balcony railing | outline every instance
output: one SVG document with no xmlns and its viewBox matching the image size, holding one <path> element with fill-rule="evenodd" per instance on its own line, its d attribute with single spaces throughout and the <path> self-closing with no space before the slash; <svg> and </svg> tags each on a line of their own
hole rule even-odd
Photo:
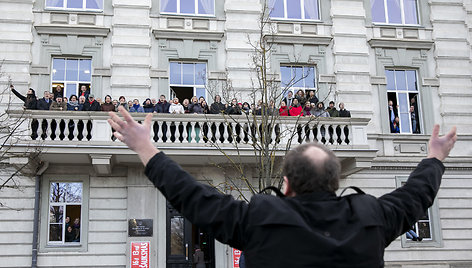
<svg viewBox="0 0 472 268">
<path fill-rule="evenodd" d="M 357 146 L 368 146 L 366 129 L 369 119 L 353 118 L 334 118 L 280 117 L 276 118 L 269 124 L 265 124 L 266 131 L 262 131 L 263 125 L 261 118 L 243 115 L 237 116 L 189 114 L 180 115 L 168 114 L 155 114 L 152 119 L 151 138 L 154 142 L 167 145 L 198 144 L 250 144 L 255 140 L 260 140 L 261 135 L 271 143 L 284 144 L 298 144 L 310 142 L 317 142 L 330 146 L 352 147 Z M 28 135 L 22 139 L 58 143 L 118 142 L 113 136 L 113 129 L 107 124 L 108 114 L 104 112 L 47 111 L 9 111 L 11 118 L 26 118 L 21 128 L 28 129 Z M 133 114 L 134 118 L 139 121 L 143 121 L 146 114 Z"/>
</svg>

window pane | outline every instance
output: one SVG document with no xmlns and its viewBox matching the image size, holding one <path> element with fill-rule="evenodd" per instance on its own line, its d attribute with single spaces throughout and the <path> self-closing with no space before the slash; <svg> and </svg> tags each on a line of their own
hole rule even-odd
<svg viewBox="0 0 472 268">
<path fill-rule="evenodd" d="M 194 64 L 183 64 L 183 84 L 188 85 L 194 85 Z"/>
<path fill-rule="evenodd" d="M 301 5 L 300 0 L 293 0 L 288 2 L 291 4 L 287 3 L 287 17 L 290 18 L 297 19 L 301 19 Z"/>
<path fill-rule="evenodd" d="M 384 0 L 371 0 L 371 4 L 372 20 L 374 22 L 386 23 L 385 15 L 385 11 Z"/>
<path fill-rule="evenodd" d="M 69 81 L 77 81 L 78 79 L 78 60 L 73 60 L 70 59 L 66 60 L 66 80 Z"/>
<path fill-rule="evenodd" d="M 206 92 L 205 88 L 196 88 L 196 95 L 199 99 L 202 95 L 206 100 Z"/>
<path fill-rule="evenodd" d="M 183 217 L 177 216 L 173 216 L 170 221 L 171 229 L 171 239 L 170 243 L 171 251 L 171 255 L 184 255 L 184 221 Z"/>
<path fill-rule="evenodd" d="M 206 75 L 207 77 L 206 70 L 206 64 L 195 64 L 195 84 L 198 85 L 205 85 L 206 83 Z"/>
<path fill-rule="evenodd" d="M 407 79 L 407 86 L 409 91 L 417 91 L 416 76 L 416 71 L 410 70 L 408 71 L 406 71 Z"/>
<path fill-rule="evenodd" d="M 395 84 L 394 71 L 392 70 L 386 70 L 387 88 L 387 90 L 395 90 Z"/>
<path fill-rule="evenodd" d="M 304 70 L 304 74 L 306 78 L 305 79 L 305 87 L 308 88 L 315 88 L 315 80 L 314 71 L 314 67 L 305 67 Z"/>
<path fill-rule="evenodd" d="M 181 64 L 176 62 L 171 62 L 170 65 L 170 83 L 173 84 L 182 84 L 181 73 Z"/>
<path fill-rule="evenodd" d="M 401 18 L 401 11 L 400 0 L 387 0 L 387 5 L 388 13 L 389 23 L 393 23 L 400 24 L 402 23 Z"/>
<path fill-rule="evenodd" d="M 50 224 L 49 233 L 49 241 L 62 241 L 62 224 Z"/>
<path fill-rule="evenodd" d="M 406 84 L 406 80 L 405 71 L 397 71 L 399 70 L 395 71 L 396 89 L 399 90 L 405 90 L 407 89 Z"/>
<path fill-rule="evenodd" d="M 46 3 L 46 7 L 62 7 L 60 8 L 64 7 L 64 0 L 47 0 Z"/>
<path fill-rule="evenodd" d="M 79 65 L 79 81 L 88 82 L 92 81 L 91 80 L 91 60 L 80 60 Z"/>
<path fill-rule="evenodd" d="M 431 230 L 430 223 L 428 222 L 419 222 L 418 225 L 419 232 L 418 235 L 423 238 L 432 238 L 431 234 Z"/>
<path fill-rule="evenodd" d="M 50 223 L 62 223 L 63 221 L 63 215 L 64 211 L 63 210 L 63 206 L 50 206 Z"/>
<path fill-rule="evenodd" d="M 410 129 L 410 124 L 409 105 L 408 98 L 406 93 L 400 93 L 398 94 L 399 102 L 399 106 L 400 112 L 399 110 L 400 116 L 400 128 L 402 133 L 407 133 L 411 132 Z"/>
<path fill-rule="evenodd" d="M 305 19 L 310 19 L 317 20 L 319 19 L 318 0 L 306 0 L 304 1 Z"/>
<path fill-rule="evenodd" d="M 73 203 L 81 203 L 82 201 L 82 183 L 67 183 L 66 186 L 66 202 Z"/>
<path fill-rule="evenodd" d="M 283 0 L 271 0 L 269 4 L 270 12 L 270 17 L 279 18 L 284 18 L 284 5 Z"/>
<path fill-rule="evenodd" d="M 65 184 L 63 183 L 51 183 L 50 188 L 50 202 L 64 202 L 65 200 Z"/>
<path fill-rule="evenodd" d="M 405 23 L 408 24 L 418 24 L 417 5 L 416 0 L 404 0 L 404 9 Z"/>
<path fill-rule="evenodd" d="M 290 67 L 282 66 L 280 67 L 281 71 L 281 82 L 283 89 L 287 87 L 291 82 L 291 69 Z"/>
<path fill-rule="evenodd" d="M 302 67 L 294 67 L 292 68 L 294 80 L 294 87 L 303 87 L 303 74 Z"/>
<path fill-rule="evenodd" d="M 83 8 L 83 0 L 68 0 L 67 3 L 67 8 Z"/>
<path fill-rule="evenodd" d="M 180 5 L 180 13 L 195 14 L 195 1 L 193 0 L 181 0 Z"/>
<path fill-rule="evenodd" d="M 69 99 L 71 95 L 76 95 L 78 94 L 77 89 L 77 85 L 74 83 L 70 84 L 72 83 L 67 83 L 66 86 L 66 91 L 64 95 L 65 97 L 66 95 Z"/>
<path fill-rule="evenodd" d="M 86 7 L 89 9 L 103 9 L 103 0 L 87 0 L 86 3 Z"/>
<path fill-rule="evenodd" d="M 214 0 L 198 0 L 198 8 L 199 14 L 206 14 L 213 15 L 214 13 Z"/>
<path fill-rule="evenodd" d="M 56 80 L 62 81 L 64 80 L 65 72 L 65 59 L 61 59 L 55 58 L 53 61 L 52 79 L 58 81 Z"/>
<path fill-rule="evenodd" d="M 176 13 L 177 11 L 177 0 L 161 0 L 161 12 L 169 12 Z"/>
</svg>

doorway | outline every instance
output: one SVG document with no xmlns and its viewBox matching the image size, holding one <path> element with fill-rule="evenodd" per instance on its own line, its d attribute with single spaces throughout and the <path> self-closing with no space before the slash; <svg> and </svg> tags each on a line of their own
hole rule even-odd
<svg viewBox="0 0 472 268">
<path fill-rule="evenodd" d="M 210 234 L 203 231 L 186 219 L 167 202 L 167 224 L 166 228 L 167 236 L 166 234 L 167 239 L 166 243 L 167 247 L 166 252 L 166 268 L 188 268 L 195 267 L 193 261 L 193 255 L 197 247 L 201 249 L 204 253 L 205 258 L 206 268 L 215 268 L 214 257 L 214 239 Z"/>
<path fill-rule="evenodd" d="M 190 103 L 192 97 L 194 96 L 194 88 L 192 87 L 184 87 L 172 86 L 171 89 L 171 98 L 177 97 L 178 98 L 180 103 L 184 103 L 183 102 L 184 99 L 188 99 Z"/>
</svg>

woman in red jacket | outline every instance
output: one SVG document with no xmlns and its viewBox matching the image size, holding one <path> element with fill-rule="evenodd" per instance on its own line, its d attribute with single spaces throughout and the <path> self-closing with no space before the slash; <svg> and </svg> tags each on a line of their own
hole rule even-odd
<svg viewBox="0 0 472 268">
<path fill-rule="evenodd" d="M 299 105 L 298 100 L 299 99 L 294 98 L 292 104 L 289 109 L 289 115 L 292 116 L 299 116 L 303 115 L 303 107 Z"/>
<path fill-rule="evenodd" d="M 282 101 L 281 103 L 281 107 L 279 109 L 279 115 L 282 116 L 287 116 L 289 115 L 289 111 L 285 101 Z"/>
</svg>

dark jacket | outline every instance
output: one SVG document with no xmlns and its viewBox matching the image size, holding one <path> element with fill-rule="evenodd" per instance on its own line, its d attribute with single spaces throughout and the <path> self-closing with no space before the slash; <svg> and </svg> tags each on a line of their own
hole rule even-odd
<svg viewBox="0 0 472 268">
<path fill-rule="evenodd" d="M 95 99 L 91 104 L 87 99 L 83 107 L 83 111 L 101 111 L 101 106 Z"/>
<path fill-rule="evenodd" d="M 171 204 L 175 208 L 194 224 L 212 233 L 217 240 L 240 250 L 244 251 L 247 267 L 347 267 L 351 268 L 366 267 L 384 267 L 383 257 L 385 248 L 396 238 L 410 229 L 432 204 L 439 188 L 444 168 L 443 164 L 435 158 L 423 160 L 411 174 L 405 185 L 379 198 L 364 194 L 356 194 L 339 197 L 329 192 L 317 192 L 291 197 L 280 198 L 272 195 L 254 195 L 250 202 L 238 201 L 229 195 L 223 195 L 212 187 L 198 183 L 176 163 L 161 152 L 155 155 L 148 163 L 144 172 Z"/>
<path fill-rule="evenodd" d="M 341 110 L 339 110 L 339 117 L 351 117 L 350 111 L 349 111 L 345 109 Z"/>
<path fill-rule="evenodd" d="M 49 99 L 48 103 L 45 98 L 42 98 L 38 100 L 37 105 L 37 109 L 40 110 L 49 110 L 50 106 L 51 105 L 53 101 Z"/>
<path fill-rule="evenodd" d="M 339 113 L 337 109 L 335 107 L 331 108 L 329 106 L 326 110 L 330 115 L 330 117 L 339 117 Z"/>
<path fill-rule="evenodd" d="M 225 110 L 225 114 L 234 115 L 241 115 L 242 113 L 239 107 L 240 106 L 236 106 L 228 105 L 228 106 Z"/>
<path fill-rule="evenodd" d="M 225 110 L 225 105 L 223 103 L 219 102 L 215 102 L 211 104 L 210 108 L 210 112 L 213 114 L 219 114 L 224 112 Z"/>
<path fill-rule="evenodd" d="M 148 97 L 143 103 L 142 107 L 143 107 L 145 113 L 153 113 L 155 110 L 155 106 L 151 103 L 150 104 L 146 104 L 146 101 L 149 100 L 151 102 L 151 101 Z M 167 109 L 167 113 L 169 111 L 168 107 Z M 170 108 L 170 105 L 169 106 Z"/>
<path fill-rule="evenodd" d="M 101 111 L 115 111 L 116 109 L 116 107 L 112 104 L 114 103 L 109 102 L 111 103 L 103 103 L 101 106 Z"/>
<path fill-rule="evenodd" d="M 73 102 L 69 101 L 67 104 L 67 110 L 70 111 L 80 111 L 80 107 L 78 101 Z"/>
<path fill-rule="evenodd" d="M 37 99 L 34 93 L 26 96 L 21 95 L 20 93 L 13 88 L 11 89 L 14 94 L 24 102 L 24 107 L 27 109 L 32 110 L 36 110 L 37 108 Z"/>
<path fill-rule="evenodd" d="M 189 113 L 193 113 L 202 114 L 204 113 L 204 110 L 202 106 L 198 103 L 192 103 L 190 104 L 189 105 Z"/>
<path fill-rule="evenodd" d="M 163 102 L 159 101 L 155 106 L 155 111 L 158 113 L 169 113 L 170 103 L 169 103 L 166 101 Z"/>
</svg>

